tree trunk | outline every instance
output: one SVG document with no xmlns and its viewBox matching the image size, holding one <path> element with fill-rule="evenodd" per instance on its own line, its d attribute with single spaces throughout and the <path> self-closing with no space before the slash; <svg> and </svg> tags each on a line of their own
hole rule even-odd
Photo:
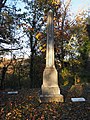
<svg viewBox="0 0 90 120">
<path fill-rule="evenodd" d="M 33 40 L 33 36 L 31 32 L 31 34 L 30 37 L 31 35 L 30 40 L 30 45 L 31 51 L 30 64 L 30 88 L 34 88 L 34 70 L 33 66 L 34 62 L 34 49 Z"/>
<path fill-rule="evenodd" d="M 1 84 L 1 89 L 4 89 L 5 87 L 4 83 L 5 81 L 5 77 L 7 69 L 7 67 L 5 65 L 2 69 L 2 73 Z"/>
<path fill-rule="evenodd" d="M 34 88 L 34 75 L 33 77 L 34 73 L 33 66 L 33 62 L 34 58 L 33 57 L 33 53 L 31 54 L 30 65 L 30 88 Z"/>
<path fill-rule="evenodd" d="M 1 10 L 4 6 L 7 0 L 0 0 L 0 13 L 1 11 Z"/>
</svg>

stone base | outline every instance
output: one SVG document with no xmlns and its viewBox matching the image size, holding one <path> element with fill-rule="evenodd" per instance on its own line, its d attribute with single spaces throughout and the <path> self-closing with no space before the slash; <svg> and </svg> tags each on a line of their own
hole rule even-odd
<svg viewBox="0 0 90 120">
<path fill-rule="evenodd" d="M 42 85 L 42 87 L 40 95 L 40 101 L 43 102 L 64 102 L 64 98 L 63 95 L 60 94 L 60 90 L 58 85 L 56 86 L 50 86 L 46 87 Z"/>
<path fill-rule="evenodd" d="M 40 102 L 64 102 L 64 100 L 63 95 L 59 94 L 61 95 L 40 95 Z"/>
<path fill-rule="evenodd" d="M 60 94 L 60 90 L 58 85 L 56 86 L 47 86 L 47 87 L 42 85 L 42 95 L 59 95 Z"/>
<path fill-rule="evenodd" d="M 60 89 L 58 85 L 58 76 L 57 71 L 55 67 L 55 66 L 51 67 L 46 67 L 43 73 L 43 84 L 41 88 L 41 92 L 40 97 L 41 102 L 64 102 L 63 95 L 60 94 Z"/>
</svg>

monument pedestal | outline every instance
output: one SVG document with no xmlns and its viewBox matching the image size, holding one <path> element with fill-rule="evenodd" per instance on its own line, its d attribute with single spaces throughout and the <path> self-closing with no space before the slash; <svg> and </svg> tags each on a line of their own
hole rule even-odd
<svg viewBox="0 0 90 120">
<path fill-rule="evenodd" d="M 63 95 L 60 94 L 60 89 L 58 85 L 58 78 L 57 71 L 55 67 L 46 67 L 43 73 L 43 84 L 41 89 L 42 89 L 40 97 L 41 102 L 55 102 L 53 101 L 58 102 L 64 102 Z"/>
<path fill-rule="evenodd" d="M 40 98 L 41 102 L 64 102 L 63 95 L 40 95 Z"/>
</svg>

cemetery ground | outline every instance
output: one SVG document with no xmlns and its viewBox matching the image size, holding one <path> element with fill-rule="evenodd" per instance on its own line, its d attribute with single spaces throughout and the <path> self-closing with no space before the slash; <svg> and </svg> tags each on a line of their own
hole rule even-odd
<svg viewBox="0 0 90 120">
<path fill-rule="evenodd" d="M 62 103 L 55 103 L 57 102 L 49 103 L 40 103 L 38 95 L 39 95 L 39 93 L 40 89 L 24 89 L 18 90 L 18 94 L 16 91 L 16 94 L 10 94 L 9 89 L 0 91 L 0 120 L 90 120 L 90 85 L 88 84 L 84 85 L 77 85 L 70 87 L 62 87 L 61 85 L 61 94 L 63 94 L 65 98 L 63 99 L 66 100 Z M 86 101 L 82 102 L 72 102 L 71 99 L 73 97 L 84 97 Z"/>
</svg>

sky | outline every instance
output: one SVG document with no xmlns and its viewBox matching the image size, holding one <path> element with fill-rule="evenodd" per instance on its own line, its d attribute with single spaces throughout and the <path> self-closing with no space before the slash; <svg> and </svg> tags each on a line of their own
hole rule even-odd
<svg viewBox="0 0 90 120">
<path fill-rule="evenodd" d="M 82 12 L 84 10 L 88 10 L 88 8 L 90 13 L 90 0 L 71 0 L 70 10 L 72 14 L 73 13 L 72 15 L 75 16 Z M 17 4 L 18 2 L 17 6 L 21 8 L 22 12 L 24 9 L 24 3 L 20 2 L 20 0 L 11 0 L 7 0 L 7 5 L 8 3 L 12 4 L 13 4 L 13 1 L 18 1 Z M 65 2 L 69 0 L 63 0 L 61 1 L 65 1 Z M 27 0 L 30 1 L 31 1 L 31 0 Z M 12 3 L 10 2 L 12 1 Z M 22 1 L 23 0 L 21 0 L 21 1 Z M 35 0 L 32 0 L 33 1 Z"/>
<path fill-rule="evenodd" d="M 71 15 L 75 16 L 82 12 L 84 10 L 89 10 L 90 12 L 90 0 L 71 0 L 71 4 L 70 9 L 71 13 L 74 13 Z M 24 4 L 22 4 L 19 0 L 18 3 L 18 8 L 19 6 L 22 10 L 23 12 Z M 12 1 L 12 3 L 13 5 L 13 1 L 15 1 L 15 0 L 11 0 L 7 0 L 7 4 L 11 2 Z M 63 1 L 68 1 L 66 0 L 65 0 Z"/>
<path fill-rule="evenodd" d="M 83 11 L 81 10 L 88 10 L 89 9 L 90 11 L 90 0 L 72 0 L 71 5 L 71 11 L 76 14 L 78 14 L 78 13 Z"/>
<path fill-rule="evenodd" d="M 89 8 L 90 10 L 90 0 L 71 0 L 71 8 L 73 9 L 70 9 L 74 12 L 77 12 L 79 10 L 77 9 L 83 10 L 84 9 L 88 9 Z M 12 1 L 12 2 L 16 0 L 8 0 L 7 0 L 7 4 L 8 3 L 11 1 Z M 19 0 L 18 1 L 19 5 L 17 5 L 21 7 L 24 6 L 20 4 Z M 64 0 L 62 1 L 66 1 L 68 0 Z M 32 0 L 27 0 L 30 1 Z"/>
</svg>

